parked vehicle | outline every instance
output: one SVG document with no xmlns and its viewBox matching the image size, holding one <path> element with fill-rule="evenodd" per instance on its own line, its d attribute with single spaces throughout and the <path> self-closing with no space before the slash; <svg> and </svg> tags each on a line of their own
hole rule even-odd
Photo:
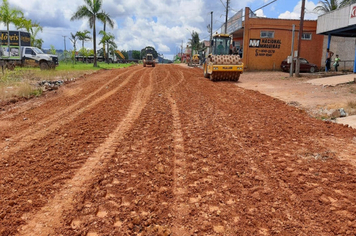
<svg viewBox="0 0 356 236">
<path fill-rule="evenodd" d="M 319 71 L 319 69 L 316 64 L 310 63 L 306 60 L 307 59 L 302 58 L 300 58 L 300 72 L 308 72 L 313 73 Z M 286 59 L 281 62 L 281 67 L 282 71 L 286 72 L 290 72 L 290 64 L 287 59 Z M 295 72 L 295 66 L 296 58 L 294 58 L 293 61 L 293 66 Z"/>
<path fill-rule="evenodd" d="M 8 31 L 0 31 L 1 36 L 0 39 L 1 44 L 0 47 L 0 65 L 5 67 L 9 69 L 14 69 L 15 66 L 28 66 L 39 67 L 43 70 L 50 69 L 54 69 L 58 64 L 58 55 L 46 54 L 41 50 L 35 47 L 31 47 L 30 40 L 30 34 L 26 32 L 18 31 L 10 31 L 8 36 Z M 8 37 L 10 39 L 8 42 Z"/>
</svg>

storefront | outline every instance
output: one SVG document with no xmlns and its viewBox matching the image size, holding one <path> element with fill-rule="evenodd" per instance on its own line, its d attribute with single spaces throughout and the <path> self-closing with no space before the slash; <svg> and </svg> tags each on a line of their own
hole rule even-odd
<svg viewBox="0 0 356 236">
<path fill-rule="evenodd" d="M 242 57 L 246 70 L 280 70 L 280 63 L 290 55 L 291 55 L 292 33 L 293 25 L 295 25 L 294 46 L 294 51 L 297 51 L 299 26 L 300 21 L 298 20 L 279 19 L 260 17 L 254 15 L 249 8 L 245 8 L 245 18 L 240 28 L 228 33 L 231 34 L 236 45 L 242 49 Z M 307 59 L 311 63 L 316 64 L 319 68 L 321 65 L 321 59 L 323 51 L 323 46 L 324 36 L 316 34 L 317 20 L 305 20 L 304 23 L 301 46 L 300 57 Z"/>
</svg>

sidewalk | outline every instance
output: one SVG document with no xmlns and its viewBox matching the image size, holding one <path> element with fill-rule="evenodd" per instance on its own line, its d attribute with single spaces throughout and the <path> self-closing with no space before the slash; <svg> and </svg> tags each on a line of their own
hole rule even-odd
<svg viewBox="0 0 356 236">
<path fill-rule="evenodd" d="M 336 123 L 349 125 L 351 127 L 355 129 L 356 129 L 356 115 L 352 115 L 354 116 L 349 116 L 341 118 L 337 118 L 336 121 Z"/>
<path fill-rule="evenodd" d="M 336 86 L 336 85 L 348 83 L 353 82 L 356 78 L 356 74 L 349 74 L 345 75 L 340 75 L 327 77 L 315 79 L 312 79 L 305 82 L 308 83 L 315 85 L 330 86 Z"/>
<path fill-rule="evenodd" d="M 356 82 L 356 74 L 349 74 L 345 75 L 339 75 L 309 80 L 305 82 L 308 83 L 315 85 L 330 86 L 336 86 L 341 84 L 352 83 Z M 338 118 L 336 119 L 336 123 L 348 125 L 353 128 L 356 129 L 356 115 L 352 115 L 354 116 L 350 116 L 342 118 Z"/>
</svg>

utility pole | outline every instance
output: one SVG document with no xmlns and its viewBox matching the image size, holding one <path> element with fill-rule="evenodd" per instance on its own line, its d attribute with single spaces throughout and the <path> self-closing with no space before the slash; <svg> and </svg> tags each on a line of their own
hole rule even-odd
<svg viewBox="0 0 356 236">
<path fill-rule="evenodd" d="M 182 41 L 181 48 L 180 52 L 181 50 L 181 64 L 183 61 L 183 39 Z"/>
<path fill-rule="evenodd" d="M 209 49 L 209 53 L 212 53 L 212 40 L 213 26 L 213 11 L 211 11 L 211 18 L 210 33 L 210 40 L 209 44 L 210 48 Z"/>
<path fill-rule="evenodd" d="M 296 77 L 299 77 L 300 67 L 300 54 L 301 40 L 303 32 L 304 13 L 305 5 L 305 0 L 302 0 L 301 14 L 300 23 L 299 31 L 298 42 L 298 53 L 296 61 L 296 66 L 295 73 Z"/>
<path fill-rule="evenodd" d="M 229 1 L 231 0 L 227 0 L 226 10 L 226 14 L 225 27 L 225 34 L 227 34 L 227 27 L 228 15 Z"/>
<path fill-rule="evenodd" d="M 64 54 L 63 52 L 64 55 L 64 59 L 66 59 L 66 40 L 65 40 L 67 36 L 61 36 L 64 37 Z"/>
<path fill-rule="evenodd" d="M 65 40 L 67 36 L 61 36 L 64 37 L 64 51 L 66 51 L 66 40 Z"/>
<path fill-rule="evenodd" d="M 291 52 L 291 58 L 290 73 L 290 77 L 293 77 L 293 70 L 294 68 L 293 69 L 294 62 L 293 64 L 294 60 L 294 44 L 295 30 L 295 26 L 293 23 L 292 32 L 292 37 Z"/>
</svg>

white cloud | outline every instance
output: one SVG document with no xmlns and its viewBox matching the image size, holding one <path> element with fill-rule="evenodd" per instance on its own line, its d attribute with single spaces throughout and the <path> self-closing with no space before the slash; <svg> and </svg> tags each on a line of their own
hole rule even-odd
<svg viewBox="0 0 356 236">
<path fill-rule="evenodd" d="M 201 40 L 210 38 L 207 29 L 207 25 L 210 24 L 211 16 L 210 12 L 213 11 L 213 32 L 219 29 L 225 20 L 225 9 L 221 1 L 215 0 L 109 0 L 103 0 L 103 5 L 102 9 L 110 15 L 115 21 L 115 25 L 113 29 L 108 27 L 107 31 L 115 35 L 117 45 L 120 50 L 139 50 L 149 45 L 154 46 L 159 53 L 164 53 L 165 56 L 172 56 L 183 43 L 185 48 L 192 31 L 198 32 Z M 84 0 L 53 0 L 49 1 L 39 0 L 9 0 L 10 6 L 14 6 L 20 9 L 24 12 L 26 17 L 40 23 L 44 30 L 38 36 L 44 40 L 43 48 L 50 48 L 50 45 L 54 45 L 56 49 L 64 49 L 64 36 L 66 36 L 66 49 L 73 49 L 69 39 L 70 33 L 86 30 L 92 31 L 89 27 L 87 19 L 71 21 L 69 20 L 78 7 L 85 4 Z M 240 0 L 238 1 L 230 1 L 230 17 L 238 11 L 252 5 L 257 8 L 265 4 L 270 2 L 270 0 Z M 295 8 L 280 15 L 280 17 L 287 18 L 299 18 L 300 13 L 300 2 Z M 263 17 L 271 17 L 271 11 L 278 7 L 278 1 L 277 4 L 273 4 L 256 12 L 257 15 Z M 306 7 L 309 13 L 315 6 L 310 0 L 307 0 Z M 97 22 L 97 34 L 103 27 L 102 22 Z M 92 42 L 85 42 L 86 47 L 92 47 Z M 281 3 L 288 1 L 280 1 Z M 100 48 L 98 44 L 96 48 Z M 97 43 L 100 37 L 98 36 Z"/>
<path fill-rule="evenodd" d="M 294 8 L 292 12 L 288 11 L 285 12 L 279 15 L 278 18 L 283 19 L 300 19 L 301 11 L 301 7 L 302 3 L 300 0 L 297 5 Z M 317 19 L 317 15 L 318 16 L 314 11 L 314 7 L 315 9 L 316 5 L 314 2 L 306 0 L 305 5 L 305 12 L 304 19 L 310 20 L 314 20 Z"/>
<path fill-rule="evenodd" d="M 258 9 L 260 10 L 255 11 L 255 14 L 259 17 L 266 17 L 266 15 L 264 15 L 264 13 L 262 9 Z"/>
</svg>

